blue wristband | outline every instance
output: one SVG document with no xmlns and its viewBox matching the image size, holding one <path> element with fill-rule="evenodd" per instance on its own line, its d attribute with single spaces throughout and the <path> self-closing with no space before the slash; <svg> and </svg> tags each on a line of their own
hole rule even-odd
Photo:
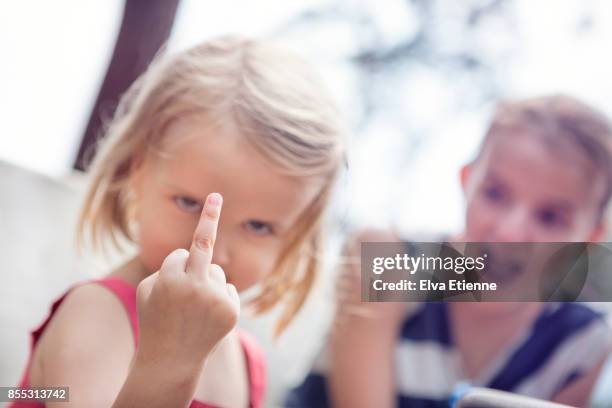
<svg viewBox="0 0 612 408">
<path fill-rule="evenodd" d="M 461 382 L 456 385 L 451 397 L 449 399 L 449 407 L 456 408 L 458 403 L 463 397 L 468 392 L 469 392 L 472 387 L 472 385 L 466 382 Z"/>
</svg>

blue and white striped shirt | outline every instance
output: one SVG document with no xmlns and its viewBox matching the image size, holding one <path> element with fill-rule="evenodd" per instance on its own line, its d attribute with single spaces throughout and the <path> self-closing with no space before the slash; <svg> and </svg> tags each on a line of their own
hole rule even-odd
<svg viewBox="0 0 612 408">
<path fill-rule="evenodd" d="M 447 407 L 457 384 L 467 382 L 474 385 L 498 389 L 543 399 L 551 399 L 560 390 L 595 366 L 608 352 L 612 336 L 609 328 L 601 314 L 585 305 L 576 303 L 552 303 L 544 305 L 540 314 L 528 330 L 487 367 L 478 378 L 466 378 L 462 370 L 460 353 L 453 341 L 448 314 L 448 303 L 425 303 L 405 320 L 395 352 L 397 407 L 428 408 Z M 313 368 L 301 385 L 291 391 L 286 402 L 286 407 L 299 408 L 323 408 L 329 406 L 326 379 L 326 349 L 317 358 Z"/>
</svg>

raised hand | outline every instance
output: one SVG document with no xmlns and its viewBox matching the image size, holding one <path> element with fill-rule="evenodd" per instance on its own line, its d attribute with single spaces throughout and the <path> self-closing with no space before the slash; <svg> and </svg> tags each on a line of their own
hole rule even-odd
<svg viewBox="0 0 612 408">
<path fill-rule="evenodd" d="M 222 204 L 222 196 L 216 192 L 208 195 L 194 234 L 190 250 L 178 249 L 174 251 L 165 258 L 160 270 L 143 280 L 137 289 L 140 336 L 140 340 L 136 356 L 139 361 L 157 367 L 167 367 L 173 370 L 193 370 L 202 367 L 206 357 L 217 343 L 235 326 L 239 313 L 239 299 L 235 286 L 226 282 L 225 274 L 221 267 L 211 263 Z"/>
<path fill-rule="evenodd" d="M 146 406 L 150 408 L 173 407 L 187 407 L 191 402 L 206 359 L 216 344 L 235 326 L 239 313 L 239 299 L 235 286 L 227 283 L 222 268 L 211 262 L 222 203 L 222 196 L 213 192 L 207 198 L 194 234 L 190 250 L 178 249 L 167 256 L 159 270 L 142 281 L 137 288 L 137 295 L 140 333 L 139 344 L 126 380 L 112 408 L 124 408 L 138 406 Z"/>
</svg>

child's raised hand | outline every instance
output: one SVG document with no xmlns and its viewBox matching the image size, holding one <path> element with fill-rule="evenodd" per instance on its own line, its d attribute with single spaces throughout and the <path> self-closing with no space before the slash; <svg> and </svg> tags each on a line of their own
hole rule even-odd
<svg viewBox="0 0 612 408">
<path fill-rule="evenodd" d="M 144 279 L 138 286 L 138 304 L 140 340 L 136 358 L 140 363 L 157 368 L 176 370 L 201 369 L 207 356 L 218 342 L 235 326 L 239 313 L 239 299 L 235 286 L 226 282 L 225 274 L 220 266 L 211 263 L 213 251 L 222 203 L 221 194 L 211 193 L 207 198 L 194 234 L 190 250 L 177 249 L 166 257 L 159 271 Z"/>
<path fill-rule="evenodd" d="M 336 312 L 334 321 L 335 329 L 346 325 L 353 326 L 358 322 L 371 327 L 380 323 L 394 325 L 399 324 L 406 311 L 406 304 L 391 302 L 362 302 L 361 297 L 361 242 L 399 242 L 397 236 L 390 231 L 370 229 L 355 233 L 348 238 L 343 253 L 344 261 L 339 271 L 336 282 Z"/>
</svg>

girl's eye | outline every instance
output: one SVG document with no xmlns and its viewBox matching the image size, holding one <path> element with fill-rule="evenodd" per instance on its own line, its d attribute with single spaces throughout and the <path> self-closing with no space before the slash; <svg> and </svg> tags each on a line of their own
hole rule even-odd
<svg viewBox="0 0 612 408">
<path fill-rule="evenodd" d="M 487 200 L 494 203 L 503 201 L 505 199 L 505 195 L 501 187 L 495 186 L 489 186 L 485 188 L 483 192 Z"/>
<path fill-rule="evenodd" d="M 202 208 L 202 204 L 197 200 L 187 197 L 182 196 L 174 197 L 174 201 L 181 210 L 191 213 L 197 213 L 201 212 Z"/>
<path fill-rule="evenodd" d="M 260 236 L 269 235 L 273 233 L 273 229 L 270 224 L 260 221 L 255 220 L 251 220 L 244 223 L 244 228 L 248 231 Z"/>
<path fill-rule="evenodd" d="M 542 209 L 537 212 L 537 218 L 540 223 L 546 227 L 550 227 L 551 228 L 565 225 L 566 221 L 562 215 L 557 211 L 553 209 Z"/>
</svg>

